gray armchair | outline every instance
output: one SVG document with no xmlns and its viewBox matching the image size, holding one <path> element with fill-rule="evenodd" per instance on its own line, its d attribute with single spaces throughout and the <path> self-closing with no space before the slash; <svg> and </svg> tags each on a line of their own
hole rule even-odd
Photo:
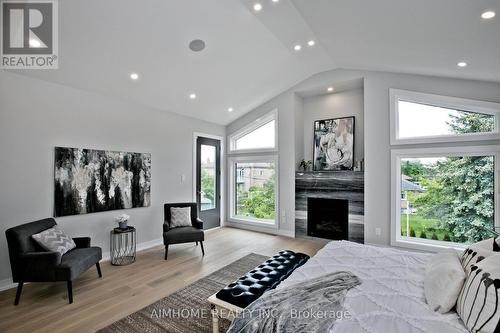
<svg viewBox="0 0 500 333">
<path fill-rule="evenodd" d="M 165 260 L 167 260 L 168 254 L 168 249 L 170 244 L 178 244 L 182 243 L 195 242 L 197 246 L 198 242 L 200 243 L 203 256 L 205 254 L 203 244 L 204 238 L 203 225 L 203 221 L 198 218 L 197 207 L 197 203 L 172 203 L 164 205 L 164 213 L 163 236 L 165 248 Z M 182 227 L 170 228 L 171 214 L 170 207 L 191 207 L 191 220 L 192 226 Z"/>
<path fill-rule="evenodd" d="M 58 252 L 51 252 L 47 251 L 34 241 L 31 236 L 53 227 L 57 224 L 54 219 L 50 218 L 21 225 L 11 228 L 6 231 L 13 282 L 18 284 L 14 305 L 18 305 L 24 282 L 48 282 L 67 281 L 68 297 L 69 303 L 73 303 L 72 281 L 89 268 L 95 264 L 100 278 L 102 277 L 99 262 L 102 258 L 102 250 L 98 247 L 90 247 L 90 237 L 74 238 L 73 239 L 77 247 L 61 256 Z"/>
</svg>

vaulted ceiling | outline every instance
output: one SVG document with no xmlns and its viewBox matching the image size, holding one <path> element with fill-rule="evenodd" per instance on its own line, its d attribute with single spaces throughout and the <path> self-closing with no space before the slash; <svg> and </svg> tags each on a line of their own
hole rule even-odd
<svg viewBox="0 0 500 333">
<path fill-rule="evenodd" d="M 487 21 L 481 19 L 481 12 L 494 9 L 500 14 L 499 0 L 376 0 L 239 0 L 188 0 L 176 1 L 154 0 L 65 0 L 59 2 L 59 70 L 25 70 L 18 73 L 45 80 L 103 94 L 156 108 L 223 124 L 227 124 L 265 101 L 315 73 L 334 68 L 368 69 L 500 81 L 500 16 Z M 207 47 L 201 52 L 192 52 L 187 46 L 192 39 L 203 39 Z M 457 68 L 458 61 L 467 61 L 468 67 Z M 134 81 L 129 77 L 132 72 L 139 73 L 139 79 Z M 263 5 L 260 11 L 253 10 L 256 3 Z M 315 41 L 315 46 L 308 46 L 307 41 Z M 188 98 L 191 93 L 196 93 L 196 99 Z M 300 43 L 301 51 L 293 50 Z"/>
</svg>

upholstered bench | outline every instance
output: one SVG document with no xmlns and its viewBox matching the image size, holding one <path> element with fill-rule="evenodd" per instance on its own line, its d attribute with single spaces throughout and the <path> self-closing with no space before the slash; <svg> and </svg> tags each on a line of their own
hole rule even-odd
<svg viewBox="0 0 500 333">
<path fill-rule="evenodd" d="M 283 250 L 249 272 L 207 299 L 211 304 L 212 309 L 213 327 L 214 332 L 218 332 L 218 322 L 219 318 L 225 318 L 231 320 L 240 313 L 251 303 L 260 297 L 268 290 L 273 289 L 289 276 L 297 268 L 303 265 L 309 259 L 308 255 L 287 250 Z"/>
</svg>

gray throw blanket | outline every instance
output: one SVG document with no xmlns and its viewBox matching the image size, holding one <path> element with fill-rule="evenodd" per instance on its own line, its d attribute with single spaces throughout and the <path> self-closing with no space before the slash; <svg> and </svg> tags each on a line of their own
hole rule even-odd
<svg viewBox="0 0 500 333">
<path fill-rule="evenodd" d="M 337 319 L 349 318 L 350 314 L 344 310 L 342 306 L 347 291 L 361 283 L 358 277 L 349 272 L 340 271 L 321 276 L 312 280 L 291 285 L 281 289 L 268 291 L 244 310 L 233 322 L 227 333 L 241 333 L 274 332 L 278 333 L 305 332 L 328 332 L 333 326 Z"/>
</svg>

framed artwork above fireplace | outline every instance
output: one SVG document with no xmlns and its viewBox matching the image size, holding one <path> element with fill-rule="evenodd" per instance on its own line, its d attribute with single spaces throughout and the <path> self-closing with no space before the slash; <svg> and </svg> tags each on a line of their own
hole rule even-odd
<svg viewBox="0 0 500 333">
<path fill-rule="evenodd" d="M 313 154 L 313 171 L 326 171 L 353 170 L 354 162 L 354 134 L 355 116 L 350 117 L 336 118 L 332 119 L 318 120 L 314 122 L 313 141 L 314 139 Z"/>
</svg>

